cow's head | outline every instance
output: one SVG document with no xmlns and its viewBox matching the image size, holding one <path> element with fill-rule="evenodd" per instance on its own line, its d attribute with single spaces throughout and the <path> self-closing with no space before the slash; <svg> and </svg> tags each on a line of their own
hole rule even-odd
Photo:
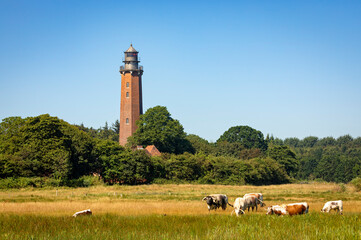
<svg viewBox="0 0 361 240">
<path fill-rule="evenodd" d="M 208 205 L 212 205 L 213 203 L 213 198 L 211 196 L 207 196 L 203 198 L 203 202 L 205 200 Z"/>
<path fill-rule="evenodd" d="M 274 211 L 272 206 L 271 206 L 267 208 L 267 212 L 266 215 L 270 215 L 274 214 Z"/>
</svg>

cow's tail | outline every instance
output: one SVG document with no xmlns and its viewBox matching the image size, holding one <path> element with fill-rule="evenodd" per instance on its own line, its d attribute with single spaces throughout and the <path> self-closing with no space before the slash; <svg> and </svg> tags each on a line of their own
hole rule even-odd
<svg viewBox="0 0 361 240">
<path fill-rule="evenodd" d="M 227 201 L 227 204 L 232 207 L 234 207 L 234 206 Z"/>
</svg>

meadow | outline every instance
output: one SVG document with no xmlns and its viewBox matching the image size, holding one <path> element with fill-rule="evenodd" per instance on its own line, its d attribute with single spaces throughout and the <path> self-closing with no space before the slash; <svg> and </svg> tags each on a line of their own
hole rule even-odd
<svg viewBox="0 0 361 240">
<path fill-rule="evenodd" d="M 361 193 L 356 191 L 352 186 L 329 183 L 311 183 L 309 184 L 293 184 L 262 186 L 195 185 L 187 184 L 171 185 L 111 186 L 98 186 L 86 188 L 61 188 L 41 189 L 31 188 L 0 191 L 0 239 L 171 239 L 259 239 L 361 239 Z M 200 201 L 205 196 L 212 193 L 223 193 L 228 195 L 231 203 L 238 197 L 249 192 L 262 192 L 267 205 L 306 201 L 310 206 L 310 213 L 305 215 L 290 217 L 265 216 L 266 208 L 259 208 L 257 212 L 251 212 L 239 217 L 231 214 L 233 208 L 208 212 L 205 202 Z M 344 215 L 339 215 L 333 212 L 328 214 L 319 211 L 327 200 L 344 200 Z M 74 218 L 72 216 L 75 212 L 90 208 L 94 215 Z"/>
</svg>

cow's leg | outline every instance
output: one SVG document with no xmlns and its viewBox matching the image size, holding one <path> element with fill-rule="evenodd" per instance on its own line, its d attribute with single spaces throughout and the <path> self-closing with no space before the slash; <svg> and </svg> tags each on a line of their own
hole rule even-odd
<svg viewBox="0 0 361 240">
<path fill-rule="evenodd" d="M 240 211 L 239 210 L 235 210 L 236 215 L 238 218 Z"/>
</svg>

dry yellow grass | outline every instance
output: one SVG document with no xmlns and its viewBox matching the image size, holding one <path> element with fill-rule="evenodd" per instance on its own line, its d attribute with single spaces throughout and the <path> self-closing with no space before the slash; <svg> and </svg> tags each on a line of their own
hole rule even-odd
<svg viewBox="0 0 361 240">
<path fill-rule="evenodd" d="M 57 189 L 26 189 L 6 191 L 0 192 L 0 214 L 25 214 L 48 215 L 72 215 L 74 212 L 90 208 L 94 214 L 104 214 L 108 213 L 120 215 L 147 215 L 151 214 L 184 215 L 202 215 L 209 214 L 205 202 L 200 201 L 205 196 L 212 193 L 220 193 L 227 194 L 232 204 L 236 197 L 240 197 L 249 192 L 262 192 L 264 196 L 264 200 L 268 206 L 275 204 L 306 201 L 310 204 L 310 211 L 319 211 L 327 200 L 344 200 L 344 212 L 361 212 L 361 194 L 355 191 L 348 185 L 345 192 L 339 192 L 338 184 L 328 183 L 315 183 L 313 184 L 293 184 L 262 186 L 234 186 L 212 185 L 192 185 L 188 184 L 176 185 L 153 185 L 131 186 L 100 186 L 88 188 L 83 188 L 71 189 L 67 188 Z M 233 209 L 229 208 L 225 211 L 219 210 L 210 214 L 230 214 Z M 265 210 L 260 208 L 259 213 L 264 214 Z"/>
<path fill-rule="evenodd" d="M 196 202 L 192 202 L 156 201 L 124 200 L 126 201 L 111 201 L 113 202 L 104 201 L 88 202 L 82 201 L 68 202 L 70 201 L 62 202 L 36 202 L 14 203 L 2 203 L 0 209 L 0 214 L 8 213 L 13 214 L 27 214 L 50 215 L 71 215 L 78 210 L 91 209 L 94 214 L 103 214 L 108 213 L 120 215 L 146 215 L 150 214 L 187 215 L 194 215 L 207 214 L 203 204 Z"/>
</svg>

